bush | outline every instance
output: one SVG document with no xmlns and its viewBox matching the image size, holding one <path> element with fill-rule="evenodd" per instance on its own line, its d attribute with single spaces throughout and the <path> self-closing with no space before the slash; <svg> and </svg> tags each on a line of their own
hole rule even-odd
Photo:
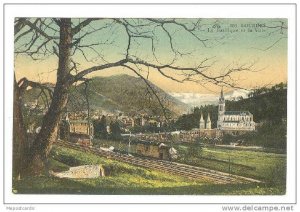
<svg viewBox="0 0 300 212">
<path fill-rule="evenodd" d="M 200 156 L 202 152 L 202 147 L 203 149 L 202 145 L 196 144 L 192 144 L 188 147 L 187 152 L 187 156 L 190 157 L 195 157 L 195 158 Z"/>
<path fill-rule="evenodd" d="M 60 154 L 59 155 L 55 157 L 55 159 L 62 163 L 63 163 L 69 166 L 77 166 L 81 165 L 81 161 L 70 155 L 66 155 Z"/>
<path fill-rule="evenodd" d="M 222 139 L 222 143 L 225 144 L 230 144 L 231 142 L 235 142 L 237 139 L 238 141 L 237 137 L 230 134 L 225 134 Z"/>
</svg>

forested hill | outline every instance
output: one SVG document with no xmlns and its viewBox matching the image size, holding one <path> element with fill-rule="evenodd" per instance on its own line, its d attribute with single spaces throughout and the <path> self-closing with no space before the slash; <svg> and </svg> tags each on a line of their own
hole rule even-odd
<svg viewBox="0 0 300 212">
<path fill-rule="evenodd" d="M 145 113 L 151 115 L 163 115 L 161 104 L 163 104 L 165 108 L 165 112 L 172 117 L 177 117 L 186 112 L 188 106 L 173 97 L 149 81 L 148 82 L 152 89 L 152 91 L 141 78 L 139 78 L 123 74 L 124 75 L 116 75 L 108 77 L 95 77 L 90 80 L 86 87 L 84 83 L 76 86 L 72 86 L 69 93 L 68 110 L 73 111 L 87 110 L 87 101 L 86 96 L 88 96 L 89 106 L 91 110 L 95 110 L 111 112 L 124 112 L 128 114 L 136 114 Z M 36 88 L 25 91 L 24 103 L 34 102 L 38 98 L 39 105 L 43 105 L 41 91 Z M 157 96 L 157 97 L 153 94 L 154 90 Z M 157 98 L 159 96 L 160 103 Z"/>
<path fill-rule="evenodd" d="M 251 97 L 246 99 L 242 99 L 238 102 L 230 101 L 226 102 L 226 106 L 228 110 L 243 110 L 250 111 L 254 116 L 254 121 L 257 122 L 266 121 L 274 123 L 279 122 L 283 120 L 286 120 L 287 116 L 287 89 L 285 84 L 278 84 L 269 89 L 265 88 L 258 89 L 251 93 Z"/>
<path fill-rule="evenodd" d="M 226 101 L 226 111 L 248 111 L 252 113 L 254 117 L 254 121 L 257 123 L 264 122 L 275 124 L 280 124 L 284 121 L 286 121 L 287 115 L 287 88 L 286 84 L 281 83 L 274 86 L 270 88 L 263 88 L 257 89 L 250 93 L 250 97 L 246 99 L 241 98 L 237 101 Z M 176 123 L 176 129 L 188 130 L 199 127 L 199 121 L 201 112 L 206 120 L 207 113 L 209 113 L 212 121 L 212 127 L 215 128 L 216 126 L 218 115 L 218 106 L 210 105 L 205 105 L 207 106 L 195 107 L 193 113 L 181 116 Z"/>
<path fill-rule="evenodd" d="M 135 77 L 123 74 L 124 75 L 118 75 L 107 77 L 94 77 L 88 84 L 87 90 L 91 109 L 100 109 L 113 112 L 114 111 L 121 111 L 129 114 L 134 113 L 144 113 L 156 115 L 162 115 L 162 107 L 153 93 L 152 89 L 149 89 L 145 82 L 140 78 Z M 149 81 L 148 82 L 166 109 L 168 113 L 177 116 L 185 112 L 188 106 L 177 100 Z M 71 108 L 79 104 L 86 104 L 84 97 L 84 84 L 80 84 L 77 88 L 73 87 L 70 95 L 69 108 Z"/>
</svg>

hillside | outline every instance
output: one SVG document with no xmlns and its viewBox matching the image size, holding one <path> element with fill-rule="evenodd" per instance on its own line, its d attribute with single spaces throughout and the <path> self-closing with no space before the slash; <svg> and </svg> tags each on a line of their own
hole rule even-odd
<svg viewBox="0 0 300 212">
<path fill-rule="evenodd" d="M 157 99 L 142 79 L 127 75 L 114 75 L 116 76 L 104 77 L 96 77 L 91 79 L 88 84 L 87 91 L 89 101 L 90 109 L 94 110 L 110 112 L 122 112 L 130 114 L 146 113 L 152 115 L 162 115 L 163 111 Z M 188 107 L 183 103 L 168 94 L 161 89 L 150 82 L 149 83 L 158 95 L 160 100 L 165 107 L 168 114 L 174 117 L 180 115 L 186 111 Z M 85 97 L 85 84 L 80 84 L 80 85 L 72 87 L 69 95 L 68 110 L 86 110 L 87 104 Z M 36 89 L 31 89 L 26 92 L 25 101 L 33 102 L 40 92 Z"/>
<path fill-rule="evenodd" d="M 210 195 L 273 195 L 279 195 L 284 193 L 285 189 L 283 185 L 278 183 L 274 184 L 251 183 L 247 184 L 217 184 L 209 179 L 197 180 L 182 177 L 161 171 L 152 170 L 101 157 L 95 155 L 87 152 L 83 152 L 61 147 L 54 146 L 51 150 L 49 162 L 49 169 L 55 172 L 65 171 L 72 167 L 82 165 L 102 165 L 106 171 L 106 176 L 92 179 L 69 179 L 43 175 L 32 177 L 23 178 L 20 180 L 13 180 L 13 194 L 78 194 L 82 195 L 86 194 L 90 195 L 94 194 L 101 195 Z M 265 175 L 272 173 L 272 165 L 270 169 L 264 169 Z M 269 167 L 263 163 L 257 163 L 261 166 Z M 270 175 L 272 180 L 275 177 Z"/>
<path fill-rule="evenodd" d="M 286 86 L 282 84 L 278 84 L 270 88 L 262 88 L 256 90 L 250 94 L 250 98 L 246 99 L 242 99 L 237 102 L 231 101 L 226 101 L 226 109 L 231 110 L 242 110 L 249 111 L 253 114 L 255 122 L 265 122 L 265 121 L 273 123 L 278 123 L 287 118 L 287 91 Z"/>
<path fill-rule="evenodd" d="M 258 89 L 249 94 L 249 98 L 245 99 L 241 98 L 237 101 L 232 100 L 230 101 L 226 100 L 226 111 L 248 111 L 252 113 L 254 117 L 254 120 L 256 123 L 265 122 L 276 124 L 280 123 L 287 119 L 287 88 L 282 84 L 273 86 L 272 88 L 264 88 Z M 204 120 L 209 112 L 212 122 L 212 128 L 215 128 L 216 126 L 218 115 L 218 105 L 205 105 L 207 106 L 195 107 L 193 113 L 184 115 L 179 118 L 177 122 L 177 128 L 180 129 L 188 130 L 199 127 L 199 121 L 201 112 L 204 116 Z"/>
<path fill-rule="evenodd" d="M 111 112 L 119 111 L 131 114 L 142 113 L 147 113 L 153 115 L 163 115 L 162 108 L 157 99 L 142 79 L 127 75 L 115 75 L 117 76 L 103 77 L 96 77 L 91 80 L 88 85 L 87 91 L 89 99 L 90 108 L 96 110 L 103 110 Z M 186 110 L 187 106 L 183 103 L 177 100 L 150 82 L 149 82 L 159 97 L 164 106 L 167 108 L 167 112 L 173 116 L 181 115 Z M 84 83 L 72 89 L 72 92 L 70 96 L 70 104 L 68 105 L 70 109 L 75 109 L 74 105 L 82 104 L 82 106 L 86 105 L 86 101 L 84 101 Z"/>
<path fill-rule="evenodd" d="M 254 117 L 254 120 L 257 124 L 257 130 L 253 133 L 247 134 L 234 139 L 241 139 L 247 142 L 247 144 L 263 146 L 268 147 L 286 149 L 286 133 L 287 127 L 286 123 L 287 119 L 287 89 L 285 84 L 279 84 L 269 88 L 263 88 L 255 90 L 251 93 L 247 99 L 241 99 L 237 101 L 226 101 L 226 111 L 248 111 L 252 113 Z M 216 128 L 218 116 L 218 106 L 212 105 L 208 105 L 194 108 L 194 113 L 182 115 L 172 127 L 178 130 L 188 130 L 199 127 L 199 121 L 201 112 L 204 116 L 205 120 L 208 112 L 210 114 L 212 124 L 212 128 Z M 230 141 L 231 137 L 227 140 Z"/>
</svg>

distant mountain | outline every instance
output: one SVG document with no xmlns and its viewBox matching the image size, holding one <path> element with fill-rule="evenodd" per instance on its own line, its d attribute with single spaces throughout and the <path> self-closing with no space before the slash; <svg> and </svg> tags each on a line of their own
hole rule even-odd
<svg viewBox="0 0 300 212">
<path fill-rule="evenodd" d="M 220 96 L 213 94 L 208 94 L 190 93 L 168 93 L 172 96 L 178 100 L 188 105 L 190 106 L 188 107 L 193 107 L 202 105 L 206 105 L 213 104 L 213 105 L 217 104 L 218 98 Z"/>
<path fill-rule="evenodd" d="M 219 94 L 210 94 L 190 93 L 173 93 L 169 93 L 169 94 L 178 100 L 190 106 L 191 107 L 209 105 L 217 105 L 218 103 Z M 228 100 L 238 100 L 242 97 L 243 99 L 248 98 L 248 93 L 249 95 L 250 91 L 241 89 L 238 89 L 224 94 L 225 99 Z"/>
<path fill-rule="evenodd" d="M 248 98 L 248 96 L 251 92 L 250 90 L 238 89 L 231 91 L 224 94 L 225 99 L 228 100 L 238 100 L 242 98 L 244 99 Z"/>
<path fill-rule="evenodd" d="M 124 112 L 130 114 L 145 113 L 155 115 L 162 115 L 162 108 L 159 102 L 151 90 L 141 78 L 139 78 L 127 75 L 114 75 L 116 76 L 104 77 L 98 77 L 92 78 L 88 84 L 87 91 L 89 98 L 90 108 L 92 109 L 113 112 Z M 167 113 L 173 116 L 177 116 L 187 111 L 188 106 L 171 96 L 149 81 L 148 82 L 155 92 L 166 109 Z M 70 95 L 69 108 L 76 109 L 76 106 L 81 105 L 83 108 L 86 103 L 84 96 L 84 91 L 85 85 L 81 84 L 75 88 L 74 86 Z"/>
</svg>

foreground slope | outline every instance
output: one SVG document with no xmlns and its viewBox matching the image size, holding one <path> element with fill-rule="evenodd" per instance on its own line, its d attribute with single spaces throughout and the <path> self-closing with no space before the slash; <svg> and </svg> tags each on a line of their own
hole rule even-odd
<svg viewBox="0 0 300 212">
<path fill-rule="evenodd" d="M 66 148 L 54 147 L 51 153 L 50 169 L 54 171 L 60 171 L 68 169 L 68 167 L 89 164 L 101 164 L 110 170 L 108 176 L 102 178 L 88 179 L 62 179 L 54 177 L 44 176 L 34 177 L 23 179 L 19 181 L 14 181 L 13 186 L 13 192 L 25 194 L 27 193 L 44 194 L 166 194 L 170 195 L 187 194 L 195 194 L 199 195 L 212 194 L 276 194 L 284 194 L 284 188 L 255 183 L 251 184 L 221 185 L 215 184 L 212 182 L 199 180 L 195 181 L 174 175 L 167 174 L 159 171 L 154 171 L 99 157 L 91 154 L 80 152 Z"/>
</svg>

